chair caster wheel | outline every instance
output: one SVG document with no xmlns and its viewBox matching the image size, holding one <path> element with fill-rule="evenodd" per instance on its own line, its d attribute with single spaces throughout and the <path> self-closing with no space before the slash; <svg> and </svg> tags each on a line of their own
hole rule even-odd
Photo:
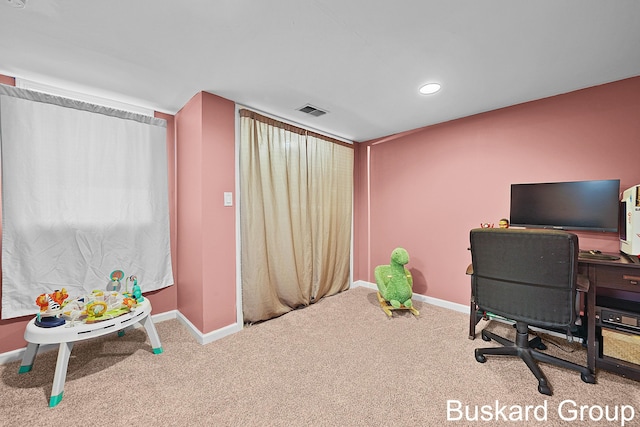
<svg viewBox="0 0 640 427">
<path fill-rule="evenodd" d="M 541 342 L 536 348 L 539 350 L 547 350 L 548 347 L 543 343 Z"/>
<path fill-rule="evenodd" d="M 484 355 L 480 354 L 476 351 L 475 354 L 475 359 L 480 363 L 485 363 L 487 359 L 486 358 Z"/>
<path fill-rule="evenodd" d="M 481 334 L 481 336 L 483 340 L 483 341 L 487 341 L 487 342 L 491 341 L 491 338 L 486 335 L 484 331 Z"/>
<path fill-rule="evenodd" d="M 581 373 L 581 378 L 583 382 L 591 384 L 595 384 L 596 383 L 595 376 L 592 374 L 587 374 Z"/>
<path fill-rule="evenodd" d="M 539 393 L 544 394 L 550 396 L 552 396 L 552 393 L 550 388 L 546 385 L 539 384 L 538 387 L 538 389 Z"/>
</svg>

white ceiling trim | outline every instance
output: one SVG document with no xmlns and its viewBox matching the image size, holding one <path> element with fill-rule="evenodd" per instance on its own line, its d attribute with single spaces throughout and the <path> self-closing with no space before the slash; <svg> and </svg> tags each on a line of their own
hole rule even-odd
<svg viewBox="0 0 640 427">
<path fill-rule="evenodd" d="M 131 104 L 86 93 L 82 93 L 38 82 L 16 77 L 15 82 L 16 87 L 62 97 L 74 100 L 102 106 L 143 115 L 153 117 L 155 113 L 153 109 L 137 106 Z"/>
</svg>

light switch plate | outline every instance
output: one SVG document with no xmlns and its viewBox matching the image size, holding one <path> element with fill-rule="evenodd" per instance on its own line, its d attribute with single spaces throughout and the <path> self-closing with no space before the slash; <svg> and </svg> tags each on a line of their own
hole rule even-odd
<svg viewBox="0 0 640 427">
<path fill-rule="evenodd" d="M 230 206 L 228 207 L 233 206 L 233 199 L 232 192 L 224 192 L 224 205 L 225 207 Z"/>
</svg>

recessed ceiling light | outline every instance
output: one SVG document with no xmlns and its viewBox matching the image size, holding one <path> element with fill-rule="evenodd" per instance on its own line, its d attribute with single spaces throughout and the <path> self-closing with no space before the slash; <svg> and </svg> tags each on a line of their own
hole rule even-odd
<svg viewBox="0 0 640 427">
<path fill-rule="evenodd" d="M 7 0 L 9 4 L 10 5 L 15 8 L 24 8 L 26 3 L 26 0 Z"/>
<path fill-rule="evenodd" d="M 441 85 L 437 83 L 428 83 L 422 86 L 421 86 L 419 90 L 421 94 L 426 95 L 432 94 L 437 92 L 441 89 Z"/>
</svg>

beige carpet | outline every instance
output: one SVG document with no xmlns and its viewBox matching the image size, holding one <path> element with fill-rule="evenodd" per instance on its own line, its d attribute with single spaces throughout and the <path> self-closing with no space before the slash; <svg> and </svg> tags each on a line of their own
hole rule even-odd
<svg viewBox="0 0 640 427">
<path fill-rule="evenodd" d="M 380 308 L 374 290 L 355 288 L 274 320 L 247 327 L 243 331 L 202 347 L 176 319 L 156 324 L 165 351 L 155 356 L 142 329 L 132 330 L 120 339 L 115 334 L 74 345 L 62 402 L 54 408 L 48 407 L 57 352 L 39 354 L 31 372 L 18 375 L 19 361 L 0 367 L 0 426 L 130 426 L 141 425 L 178 426 L 464 426 L 468 425 L 621 426 L 622 415 L 635 417 L 626 426 L 640 425 L 640 383 L 600 371 L 597 385 L 583 383 L 578 373 L 546 365 L 542 365 L 554 391 L 552 398 L 538 393 L 536 380 L 519 358 L 491 357 L 483 365 L 475 361 L 473 348 L 496 344 L 467 338 L 468 317 L 463 314 L 417 302 L 420 317 L 398 311 L 389 319 Z M 553 337 L 563 348 L 550 344 L 549 352 L 584 361 L 585 350 Z M 513 335 L 513 328 L 493 322 L 488 327 Z M 592 421 L 608 410 L 612 418 L 617 413 L 618 421 Z M 491 421 L 470 421 L 476 410 Z M 572 413 L 578 406 L 584 406 L 583 415 Z"/>
</svg>

